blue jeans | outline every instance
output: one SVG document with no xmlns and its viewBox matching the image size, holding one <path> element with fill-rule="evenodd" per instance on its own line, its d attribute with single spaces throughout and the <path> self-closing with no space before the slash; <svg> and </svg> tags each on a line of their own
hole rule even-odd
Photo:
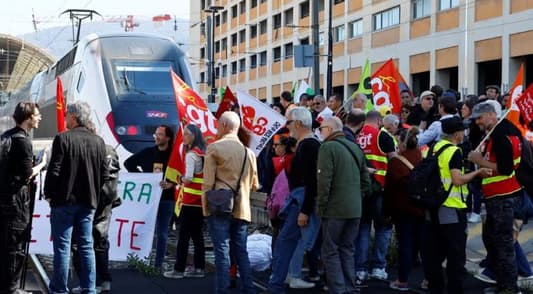
<svg viewBox="0 0 533 294">
<path fill-rule="evenodd" d="M 167 243 L 169 232 L 169 228 L 175 208 L 175 202 L 170 200 L 161 200 L 159 204 L 156 223 L 156 231 L 157 241 L 156 246 L 155 267 L 160 268 L 162 267 L 162 264 L 166 254 Z"/>
<path fill-rule="evenodd" d="M 370 239 L 371 223 L 361 223 L 359 229 L 359 233 L 356 240 L 356 248 L 355 265 L 356 271 L 368 271 L 369 267 L 372 266 L 371 268 L 385 269 L 387 265 L 386 257 L 392 233 L 392 226 L 390 225 L 379 227 L 374 226 L 375 231 L 373 259 L 372 260 L 372 265 L 369 261 L 369 247 Z"/>
<path fill-rule="evenodd" d="M 54 294 L 59 293 L 69 293 L 68 284 L 68 278 L 71 247 L 71 241 L 73 229 L 78 233 L 76 233 L 80 263 L 80 286 L 83 290 L 82 293 L 92 294 L 96 293 L 95 287 L 96 273 L 95 259 L 92 234 L 93 219 L 95 210 L 81 205 L 65 205 L 67 206 L 52 207 L 50 220 L 54 251 L 53 264 L 54 273 L 49 285 L 49 292 Z"/>
<path fill-rule="evenodd" d="M 356 293 L 354 262 L 354 254 L 355 250 L 353 240 L 355 240 L 358 233 L 359 218 L 351 219 L 324 219 L 322 228 L 323 238 L 322 254 L 328 282 L 329 292 L 334 294 L 351 293 Z"/>
<path fill-rule="evenodd" d="M 215 293 L 230 293 L 230 280 L 229 276 L 230 262 L 230 241 L 233 255 L 234 254 L 242 283 L 242 287 L 241 292 L 246 293 L 256 293 L 253 284 L 251 269 L 247 251 L 247 235 L 248 222 L 234 218 L 230 215 L 226 216 L 209 216 L 207 219 L 208 227 L 212 242 L 215 258 L 215 266 L 216 270 L 215 281 Z"/>
<path fill-rule="evenodd" d="M 309 215 L 308 225 L 300 228 L 301 232 L 301 237 L 298 243 L 290 262 L 290 276 L 294 278 L 301 278 L 301 274 L 305 252 L 312 249 L 317 238 L 320 227 L 321 221 L 314 212 Z"/>
</svg>

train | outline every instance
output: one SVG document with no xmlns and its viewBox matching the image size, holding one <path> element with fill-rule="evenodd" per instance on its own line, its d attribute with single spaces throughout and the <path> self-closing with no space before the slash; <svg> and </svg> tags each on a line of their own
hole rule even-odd
<svg viewBox="0 0 533 294">
<path fill-rule="evenodd" d="M 172 39 L 156 35 L 131 32 L 105 35 L 91 34 L 82 39 L 64 56 L 46 70 L 35 75 L 33 79 L 10 97 L 9 101 L 0 108 L 0 131 L 2 132 L 14 126 L 12 116 L 15 105 L 20 101 L 29 100 L 38 103 L 43 117 L 39 128 L 32 132 L 33 139 L 51 139 L 57 134 L 56 95 L 57 76 L 61 81 L 66 104 L 79 100 L 88 102 L 91 106 L 92 112 L 91 117 L 99 135 L 103 137 L 106 144 L 113 146 L 117 151 L 122 162 L 132 154 L 146 147 L 154 145 L 153 135 L 157 127 L 162 124 L 168 125 L 176 130 L 179 122 L 170 72 L 170 68 L 186 83 L 195 90 L 195 84 L 186 55 Z"/>
</svg>

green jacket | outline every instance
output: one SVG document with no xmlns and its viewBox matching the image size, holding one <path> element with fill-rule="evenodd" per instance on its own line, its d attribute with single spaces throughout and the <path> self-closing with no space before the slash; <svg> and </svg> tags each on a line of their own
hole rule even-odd
<svg viewBox="0 0 533 294">
<path fill-rule="evenodd" d="M 371 183 L 363 152 L 355 143 L 347 140 L 342 132 L 335 132 L 325 139 L 319 150 L 318 158 L 317 177 L 318 181 L 317 212 L 320 217 L 325 218 L 347 219 L 352 218 L 360 218 L 362 211 L 362 197 L 369 192 Z M 351 153 L 347 148 L 337 141 L 338 139 L 350 147 Z M 352 154 L 355 154 L 359 163 L 357 168 Z"/>
</svg>

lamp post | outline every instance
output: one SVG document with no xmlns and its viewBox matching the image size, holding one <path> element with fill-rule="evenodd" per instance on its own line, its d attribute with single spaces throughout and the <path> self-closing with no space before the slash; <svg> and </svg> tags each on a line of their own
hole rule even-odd
<svg viewBox="0 0 533 294">
<path fill-rule="evenodd" d="M 215 84 L 215 72 L 214 68 L 215 64 L 214 55 L 214 40 L 215 36 L 214 32 L 215 26 L 215 16 L 218 11 L 225 8 L 222 6 L 210 6 L 209 8 L 204 10 L 204 12 L 212 13 L 210 14 L 212 15 L 207 17 L 207 34 L 208 38 L 207 47 L 208 59 L 209 57 L 208 64 L 208 81 L 211 88 L 208 100 L 209 103 L 215 103 L 216 92 L 217 92 Z"/>
<path fill-rule="evenodd" d="M 329 0 L 328 11 L 328 43 L 327 64 L 327 82 L 326 99 L 330 99 L 329 98 L 332 94 L 332 52 L 333 40 L 332 19 L 332 0 Z"/>
<path fill-rule="evenodd" d="M 313 63 L 313 87 L 316 95 L 320 93 L 320 60 L 319 37 L 319 0 L 313 0 L 312 19 L 312 29 L 313 27 L 312 36 L 312 41 L 314 50 Z"/>
</svg>

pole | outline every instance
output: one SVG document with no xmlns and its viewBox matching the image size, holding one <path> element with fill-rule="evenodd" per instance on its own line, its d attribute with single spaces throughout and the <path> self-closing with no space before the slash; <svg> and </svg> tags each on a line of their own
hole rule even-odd
<svg viewBox="0 0 533 294">
<path fill-rule="evenodd" d="M 481 146 L 484 144 L 484 143 L 490 136 L 498 124 L 502 122 L 507 116 L 510 113 L 511 109 L 508 109 L 502 116 L 489 132 L 486 133 L 486 134 L 475 149 L 474 151 L 480 151 Z"/>
<path fill-rule="evenodd" d="M 214 12 L 210 11 L 212 15 L 207 17 L 206 25 L 207 31 L 208 40 L 207 44 L 208 62 L 208 84 L 210 87 L 210 93 L 208 97 L 208 103 L 214 103 L 215 98 L 214 94 L 215 90 L 214 88 L 215 80 L 214 82 L 215 77 L 214 72 L 214 27 L 213 23 L 214 17 Z"/>
<path fill-rule="evenodd" d="M 326 99 L 330 99 L 329 98 L 332 94 L 332 48 L 333 44 L 332 23 L 332 0 L 329 0 L 328 13 L 328 43 L 327 64 L 327 84 Z"/>
<path fill-rule="evenodd" d="M 319 0 L 312 0 L 313 5 L 312 14 L 312 41 L 314 49 L 313 58 L 313 86 L 315 94 L 320 94 L 320 61 L 319 38 Z"/>
</svg>

